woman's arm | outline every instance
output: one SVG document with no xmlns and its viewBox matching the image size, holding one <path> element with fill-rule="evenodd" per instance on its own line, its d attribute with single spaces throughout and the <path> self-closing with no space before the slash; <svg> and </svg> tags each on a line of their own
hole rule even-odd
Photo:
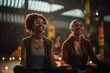
<svg viewBox="0 0 110 73">
<path fill-rule="evenodd" d="M 61 48 L 62 60 L 66 63 L 68 63 L 68 58 L 67 51 L 66 47 L 67 48 L 65 43 L 63 43 Z"/>
<path fill-rule="evenodd" d="M 93 46 L 91 42 L 89 40 L 87 44 L 87 46 L 86 44 L 88 51 L 88 53 L 90 58 L 93 62 L 94 63 L 98 64 L 97 63 L 101 61 L 96 57 L 96 55 L 93 50 Z"/>
<path fill-rule="evenodd" d="M 21 45 L 21 63 L 19 63 L 23 66 L 26 66 L 26 47 L 25 49 L 23 42 Z"/>
<path fill-rule="evenodd" d="M 62 58 L 61 65 L 64 66 L 69 70 L 73 69 L 72 68 L 68 63 L 68 58 L 67 51 L 66 47 L 67 49 L 66 44 L 63 43 L 61 48 Z"/>
<path fill-rule="evenodd" d="M 56 65 L 55 58 L 54 58 L 54 51 L 53 48 L 51 48 L 51 63 L 53 67 L 56 67 L 57 66 L 57 64 Z M 53 46 L 52 46 L 53 47 Z"/>
</svg>

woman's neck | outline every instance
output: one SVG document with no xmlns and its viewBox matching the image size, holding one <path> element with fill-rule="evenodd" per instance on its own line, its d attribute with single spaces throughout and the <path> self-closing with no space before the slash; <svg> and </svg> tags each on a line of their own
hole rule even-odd
<svg viewBox="0 0 110 73">
<path fill-rule="evenodd" d="M 39 39 L 43 38 L 44 34 L 42 33 L 34 33 L 33 31 L 32 37 L 33 35 L 33 39 Z"/>
<path fill-rule="evenodd" d="M 81 36 L 77 35 L 74 35 L 74 40 L 76 41 L 80 41 L 81 40 Z"/>
</svg>

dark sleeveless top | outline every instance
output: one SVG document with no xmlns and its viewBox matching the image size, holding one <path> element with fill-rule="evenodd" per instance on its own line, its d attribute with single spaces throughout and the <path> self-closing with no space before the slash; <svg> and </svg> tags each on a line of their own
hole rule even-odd
<svg viewBox="0 0 110 73">
<path fill-rule="evenodd" d="M 43 39 L 44 37 L 44 49 L 45 55 L 44 56 L 45 64 L 46 68 L 51 68 L 52 67 L 51 60 L 51 53 L 52 41 L 46 37 L 44 35 Z M 30 66 L 31 54 L 30 56 L 31 52 L 31 44 L 32 36 L 27 36 L 29 37 L 24 38 L 22 42 L 24 45 L 26 49 L 26 67 L 29 68 Z"/>
<path fill-rule="evenodd" d="M 45 64 L 44 60 L 45 62 L 44 57 L 45 53 L 44 50 L 44 46 L 40 47 L 42 48 L 36 48 L 32 43 L 31 45 L 31 49 L 30 53 L 31 51 L 30 57 L 31 55 L 31 59 L 29 63 L 30 63 L 30 69 L 45 69 L 46 68 Z"/>
</svg>

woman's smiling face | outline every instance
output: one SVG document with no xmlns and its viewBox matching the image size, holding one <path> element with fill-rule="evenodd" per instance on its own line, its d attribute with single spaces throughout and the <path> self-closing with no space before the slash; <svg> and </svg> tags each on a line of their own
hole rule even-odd
<svg viewBox="0 0 110 73">
<path fill-rule="evenodd" d="M 74 35 L 81 35 L 83 32 L 84 28 L 83 24 L 79 21 L 76 21 L 73 23 L 72 30 L 74 33 Z"/>
<path fill-rule="evenodd" d="M 47 26 L 42 18 L 36 18 L 34 21 L 33 31 L 38 32 L 43 32 L 45 30 L 46 26 Z"/>
</svg>

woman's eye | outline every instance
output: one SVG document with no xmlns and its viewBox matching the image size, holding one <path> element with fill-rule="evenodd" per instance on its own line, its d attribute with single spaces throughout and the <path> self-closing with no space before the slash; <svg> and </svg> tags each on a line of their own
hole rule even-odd
<svg viewBox="0 0 110 73">
<path fill-rule="evenodd" d="M 80 27 L 83 27 L 83 25 L 80 25 Z"/>
<path fill-rule="evenodd" d="M 38 24 L 40 23 L 35 23 Z"/>
</svg>

